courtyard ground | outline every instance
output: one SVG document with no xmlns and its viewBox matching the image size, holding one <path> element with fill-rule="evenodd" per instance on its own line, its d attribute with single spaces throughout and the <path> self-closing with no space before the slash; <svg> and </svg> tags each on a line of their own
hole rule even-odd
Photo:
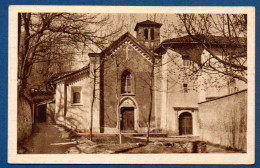
<svg viewBox="0 0 260 168">
<path fill-rule="evenodd" d="M 26 140 L 25 141 L 22 146 L 18 146 L 18 153 L 33 154 L 58 154 L 65 153 L 76 144 L 76 140 L 75 142 L 71 141 L 70 134 L 63 128 L 56 125 L 50 125 L 43 123 L 38 123 L 34 128 L 33 134 Z"/>
<path fill-rule="evenodd" d="M 92 154 L 105 153 L 109 154 L 116 153 L 191 153 L 195 152 L 204 153 L 229 153 L 240 152 L 233 150 L 228 150 L 225 148 L 210 144 L 198 141 L 198 137 L 151 137 L 149 144 L 145 143 L 147 137 L 143 136 L 137 137 L 127 134 L 122 136 L 122 144 L 119 144 L 119 135 L 111 134 L 95 134 L 92 139 L 92 141 L 89 140 L 89 135 L 82 136 L 77 136 L 63 127 L 56 125 L 50 125 L 42 123 L 37 125 L 31 137 L 27 139 L 23 145 L 18 147 L 18 153 L 33 154 L 59 154 L 63 153 L 72 154 Z M 196 150 L 193 148 L 196 147 Z"/>
</svg>

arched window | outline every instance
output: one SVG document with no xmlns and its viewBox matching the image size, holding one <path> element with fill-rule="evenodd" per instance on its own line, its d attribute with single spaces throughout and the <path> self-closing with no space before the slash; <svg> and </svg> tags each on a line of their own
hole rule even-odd
<svg viewBox="0 0 260 168">
<path fill-rule="evenodd" d="M 122 74 L 121 83 L 121 92 L 124 93 L 132 93 L 132 76 L 130 72 L 126 70 L 126 72 L 125 70 Z"/>
<path fill-rule="evenodd" d="M 144 32 L 145 40 L 148 40 L 148 29 L 145 29 Z"/>
<path fill-rule="evenodd" d="M 151 29 L 151 40 L 154 40 L 154 29 Z"/>
</svg>

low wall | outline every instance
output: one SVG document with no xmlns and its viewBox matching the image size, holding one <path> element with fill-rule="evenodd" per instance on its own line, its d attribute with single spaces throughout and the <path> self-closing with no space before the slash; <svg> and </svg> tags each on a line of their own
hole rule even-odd
<svg viewBox="0 0 260 168">
<path fill-rule="evenodd" d="M 30 100 L 23 96 L 19 96 L 18 99 L 18 104 L 17 121 L 17 139 L 18 143 L 22 142 L 22 140 L 23 140 L 31 135 L 32 131 L 32 105 Z"/>
<path fill-rule="evenodd" d="M 202 140 L 210 142 L 214 144 L 218 144 L 223 146 L 230 147 L 246 151 L 246 147 L 247 141 L 246 137 L 247 131 L 247 90 L 243 90 L 238 92 L 218 98 L 219 99 L 211 100 L 199 103 L 199 111 L 198 115 L 199 127 L 200 136 Z"/>
</svg>

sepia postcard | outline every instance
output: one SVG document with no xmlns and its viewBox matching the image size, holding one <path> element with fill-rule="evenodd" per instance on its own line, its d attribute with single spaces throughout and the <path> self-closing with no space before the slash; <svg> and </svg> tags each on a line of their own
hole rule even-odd
<svg viewBox="0 0 260 168">
<path fill-rule="evenodd" d="M 255 158 L 255 7 L 148 7 L 126 6 L 10 6 L 9 11 L 8 54 L 8 163 L 17 164 L 181 164 L 254 164 Z"/>
</svg>

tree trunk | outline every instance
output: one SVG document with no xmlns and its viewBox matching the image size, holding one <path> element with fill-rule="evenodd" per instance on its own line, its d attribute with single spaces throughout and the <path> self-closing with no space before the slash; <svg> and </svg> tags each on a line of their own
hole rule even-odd
<svg viewBox="0 0 260 168">
<path fill-rule="evenodd" d="M 150 133 L 151 118 L 153 107 L 153 86 L 154 78 L 153 80 L 154 76 L 154 67 L 155 61 L 153 56 L 152 61 L 152 65 L 151 76 L 150 91 L 150 105 L 149 110 L 148 121 L 148 125 L 147 136 L 146 143 L 149 143 Z"/>
<path fill-rule="evenodd" d="M 18 17 L 18 56 L 20 59 L 19 58 L 18 82 L 18 92 L 23 93 L 25 88 L 26 88 L 27 75 L 28 71 L 31 67 L 31 65 L 30 64 L 26 64 L 27 61 L 26 58 L 28 55 L 29 46 L 29 42 L 28 38 L 30 35 L 30 25 L 31 13 L 24 13 L 20 14 L 19 12 Z M 21 30 L 22 24 L 24 28 L 25 34 L 22 40 L 21 39 Z"/>
<path fill-rule="evenodd" d="M 119 101 L 120 92 L 119 94 L 120 91 L 118 90 L 119 78 L 119 68 L 118 70 L 119 64 L 117 58 L 117 56 L 115 57 L 116 61 L 115 59 L 116 65 L 116 96 L 118 106 L 120 102 Z M 118 107 L 119 109 L 117 109 L 119 113 L 119 144 L 122 144 L 122 140 L 121 125 L 121 120 L 122 118 L 121 113 L 119 106 Z"/>
<path fill-rule="evenodd" d="M 93 77 L 93 89 L 92 96 L 91 109 L 90 114 L 91 112 L 90 117 L 90 139 L 92 142 L 92 137 L 93 123 L 93 115 L 94 105 L 96 89 L 96 75 L 95 62 L 94 64 L 94 69 L 93 74 L 94 72 Z"/>
</svg>

